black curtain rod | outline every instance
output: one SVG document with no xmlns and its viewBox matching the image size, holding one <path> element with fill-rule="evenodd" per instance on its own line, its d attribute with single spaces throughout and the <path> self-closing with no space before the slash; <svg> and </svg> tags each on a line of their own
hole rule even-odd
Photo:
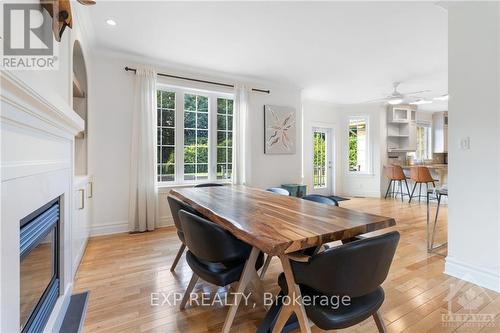
<svg viewBox="0 0 500 333">
<path fill-rule="evenodd" d="M 160 76 L 172 78 L 185 80 L 203 83 L 211 84 L 221 86 L 234 88 L 234 85 L 216 82 L 197 79 L 179 76 L 161 73 L 157 73 L 158 76 Z M 260 92 L 270 94 L 270 90 L 267 90 L 252 88 L 252 91 Z M 125 71 L 131 71 L 135 73 L 136 69 L 135 68 L 125 67 Z"/>
</svg>

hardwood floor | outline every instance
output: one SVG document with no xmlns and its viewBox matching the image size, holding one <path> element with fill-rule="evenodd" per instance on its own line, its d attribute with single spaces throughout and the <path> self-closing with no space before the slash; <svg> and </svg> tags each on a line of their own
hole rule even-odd
<svg viewBox="0 0 500 333">
<path fill-rule="evenodd" d="M 163 228 L 153 232 L 138 234 L 124 234 L 91 238 L 76 278 L 74 292 L 89 290 L 90 296 L 87 315 L 84 327 L 84 332 L 220 332 L 228 309 L 220 305 L 191 307 L 182 312 L 175 305 L 151 306 L 151 293 L 184 292 L 191 277 L 191 272 L 183 256 L 173 274 L 169 269 L 180 245 L 174 228 Z M 425 219 L 425 203 L 402 203 L 398 200 L 368 199 L 355 198 L 341 203 L 341 206 L 396 218 L 397 226 L 386 230 L 400 230 L 401 240 L 389 276 L 383 286 L 386 293 L 386 299 L 381 309 L 382 316 L 389 332 L 500 332 L 500 295 L 444 274 L 444 257 L 426 254 Z M 262 307 L 241 306 L 231 330 L 239 333 L 254 332 L 266 314 Z M 265 290 L 277 293 L 276 277 L 282 268 L 278 259 L 273 259 L 264 281 Z M 449 307 L 454 315 L 481 314 L 495 319 L 487 325 L 478 325 L 475 321 L 479 317 L 465 316 L 454 322 L 443 323 L 442 316 L 448 314 Z M 446 239 L 447 207 L 442 206 L 436 242 L 440 243 Z M 375 323 L 371 318 L 358 325 L 341 332 L 378 332 Z M 223 296 L 228 291 L 199 281 L 194 291 Z M 312 332 L 321 332 L 315 326 Z"/>
</svg>

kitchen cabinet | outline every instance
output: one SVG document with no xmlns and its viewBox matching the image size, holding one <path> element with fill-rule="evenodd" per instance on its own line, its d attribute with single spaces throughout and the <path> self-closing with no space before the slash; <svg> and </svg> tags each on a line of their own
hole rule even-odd
<svg viewBox="0 0 500 333">
<path fill-rule="evenodd" d="M 416 107 L 411 105 L 399 105 L 395 106 L 389 105 L 387 109 L 387 148 L 388 152 L 406 152 L 415 151 L 417 147 L 416 115 Z"/>
<path fill-rule="evenodd" d="M 443 112 L 435 112 L 432 117 L 433 123 L 433 153 L 448 153 L 448 111 Z"/>
<path fill-rule="evenodd" d="M 93 189 L 93 185 L 92 178 L 87 176 L 75 176 L 73 184 L 73 196 L 74 200 L 73 205 L 73 211 L 71 223 L 71 246 L 72 270 L 73 276 L 76 274 L 81 260 L 85 251 L 90 232 L 90 212 L 92 203 Z"/>
</svg>

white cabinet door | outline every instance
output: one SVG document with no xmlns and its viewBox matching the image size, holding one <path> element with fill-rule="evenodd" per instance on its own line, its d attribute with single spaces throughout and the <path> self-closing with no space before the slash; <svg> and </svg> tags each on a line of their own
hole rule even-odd
<svg viewBox="0 0 500 333">
<path fill-rule="evenodd" d="M 408 146 L 408 150 L 411 151 L 416 151 L 417 149 L 417 127 L 416 122 L 411 121 L 409 125 L 409 137 L 408 142 L 409 142 Z"/>
</svg>

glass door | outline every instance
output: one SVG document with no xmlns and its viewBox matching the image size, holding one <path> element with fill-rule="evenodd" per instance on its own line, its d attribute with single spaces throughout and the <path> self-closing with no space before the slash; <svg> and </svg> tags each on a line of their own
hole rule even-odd
<svg viewBox="0 0 500 333">
<path fill-rule="evenodd" d="M 332 148 L 331 129 L 314 127 L 313 130 L 313 188 L 311 192 L 324 195 L 333 195 L 332 187 L 333 181 Z"/>
</svg>

